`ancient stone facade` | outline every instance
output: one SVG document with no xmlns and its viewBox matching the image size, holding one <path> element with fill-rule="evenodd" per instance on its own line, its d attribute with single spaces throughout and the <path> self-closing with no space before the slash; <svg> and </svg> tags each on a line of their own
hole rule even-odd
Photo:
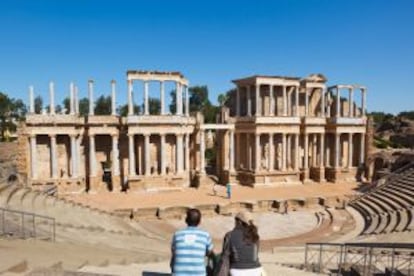
<svg viewBox="0 0 414 276">
<path fill-rule="evenodd" d="M 228 100 L 228 108 L 222 108 L 217 124 L 205 124 L 201 114 L 189 114 L 188 81 L 178 72 L 127 71 L 128 92 L 128 114 L 125 118 L 118 115 L 115 108 L 116 82 L 111 82 L 112 109 L 111 115 L 94 115 L 93 82 L 89 81 L 89 115 L 84 117 L 79 116 L 79 106 L 76 85 L 70 84 L 70 109 L 68 114 L 57 114 L 54 109 L 54 85 L 50 84 L 50 111 L 39 115 L 34 112 L 34 89 L 30 87 L 30 109 L 23 132 L 26 142 L 26 152 L 28 184 L 32 186 L 56 185 L 61 193 L 82 191 L 167 189 L 202 184 L 206 174 L 205 152 L 207 144 L 214 135 L 214 147 L 217 152 L 215 173 L 222 183 L 238 183 L 244 185 L 290 185 L 302 183 L 347 180 L 355 180 L 357 169 L 365 160 L 366 123 L 365 106 L 366 87 L 353 85 L 338 85 L 327 87 L 325 77 L 321 75 L 312 75 L 306 78 L 271 76 L 254 76 L 233 81 L 237 87 Z M 159 85 L 160 114 L 151 114 L 149 104 L 149 86 L 154 83 Z M 176 91 L 174 115 L 166 111 L 165 83 L 173 84 Z M 138 115 L 134 109 L 133 82 L 142 82 L 143 109 Z M 360 106 L 354 102 L 355 90 L 360 90 Z M 348 99 L 343 99 L 340 93 L 348 90 Z"/>
</svg>

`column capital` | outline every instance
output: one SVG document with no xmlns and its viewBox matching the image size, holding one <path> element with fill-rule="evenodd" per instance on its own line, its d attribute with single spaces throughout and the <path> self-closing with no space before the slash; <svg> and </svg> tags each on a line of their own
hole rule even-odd
<svg viewBox="0 0 414 276">
<path fill-rule="evenodd" d="M 152 135 L 149 133 L 143 133 L 142 135 L 145 137 L 149 137 Z"/>
<path fill-rule="evenodd" d="M 119 138 L 119 134 L 117 133 L 112 133 L 111 136 L 113 138 Z"/>
<path fill-rule="evenodd" d="M 51 133 L 47 135 L 51 138 L 56 138 L 57 134 L 53 133 Z"/>
<path fill-rule="evenodd" d="M 32 134 L 31 132 L 28 136 L 31 138 L 36 138 L 37 134 Z"/>
<path fill-rule="evenodd" d="M 136 134 L 134 133 L 127 133 L 127 136 L 132 137 Z"/>
<path fill-rule="evenodd" d="M 111 84 L 115 84 L 116 82 L 116 80 L 111 80 Z"/>
</svg>

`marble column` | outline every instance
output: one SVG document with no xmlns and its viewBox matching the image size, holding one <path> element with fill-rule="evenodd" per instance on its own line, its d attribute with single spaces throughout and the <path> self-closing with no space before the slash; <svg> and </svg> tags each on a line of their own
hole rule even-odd
<svg viewBox="0 0 414 276">
<path fill-rule="evenodd" d="M 88 92 L 89 108 L 89 115 L 94 115 L 94 101 L 93 88 L 93 84 L 94 84 L 93 80 L 89 80 L 88 83 Z"/>
<path fill-rule="evenodd" d="M 143 134 L 144 136 L 144 154 L 145 172 L 145 176 L 149 176 L 151 173 L 151 168 L 150 151 L 150 134 Z"/>
<path fill-rule="evenodd" d="M 263 115 L 261 113 L 261 105 L 260 88 L 260 84 L 256 84 L 255 87 L 256 91 L 255 92 L 256 105 L 256 109 L 255 116 L 259 116 Z"/>
<path fill-rule="evenodd" d="M 81 148 L 82 136 L 79 135 L 76 139 L 76 146 L 77 164 L 77 168 L 78 176 L 83 176 L 82 167 L 83 167 L 82 164 L 81 156 L 82 156 L 81 152 Z"/>
<path fill-rule="evenodd" d="M 74 106 L 75 114 L 79 114 L 79 91 L 78 86 L 75 85 L 74 90 Z"/>
<path fill-rule="evenodd" d="M 190 170 L 190 134 L 186 134 L 185 137 L 185 169 L 183 169 L 187 172 L 191 171 Z"/>
<path fill-rule="evenodd" d="M 340 90 L 337 86 L 336 91 L 336 112 L 335 117 L 341 117 L 341 109 L 340 102 L 341 104 L 340 95 Z"/>
<path fill-rule="evenodd" d="M 252 115 L 252 111 L 251 106 L 252 108 L 251 101 L 251 86 L 247 86 L 246 88 L 247 102 L 247 116 L 251 116 Z"/>
<path fill-rule="evenodd" d="M 317 134 L 313 133 L 315 134 L 312 134 L 312 165 L 310 166 L 315 167 L 317 166 Z"/>
<path fill-rule="evenodd" d="M 361 88 L 361 105 L 362 113 L 361 111 L 362 116 L 365 116 L 366 106 L 365 107 L 366 103 L 366 90 L 365 88 Z"/>
<path fill-rule="evenodd" d="M 359 163 L 362 164 L 365 162 L 365 134 L 363 133 L 361 133 L 360 148 L 360 158 Z"/>
<path fill-rule="evenodd" d="M 182 111 L 181 98 L 182 98 L 181 91 L 181 84 L 178 82 L 176 82 L 176 115 L 182 115 Z"/>
<path fill-rule="evenodd" d="M 349 88 L 349 94 L 348 105 L 349 103 L 348 110 L 349 108 L 348 113 L 348 117 L 353 117 L 353 88 Z"/>
<path fill-rule="evenodd" d="M 117 81 L 113 80 L 111 82 L 111 115 L 115 116 L 116 114 L 116 82 Z"/>
<path fill-rule="evenodd" d="M 118 135 L 114 134 L 116 135 L 112 135 L 112 170 L 113 176 L 119 176 L 120 174 L 119 156 L 118 139 Z"/>
<path fill-rule="evenodd" d="M 270 116 L 274 116 L 275 107 L 274 94 L 274 87 L 273 85 L 269 85 L 270 101 L 270 108 L 269 106 L 270 112 Z"/>
<path fill-rule="evenodd" d="M 75 101 L 74 96 L 75 98 L 74 84 L 72 81 L 70 84 L 70 114 L 73 115 L 75 114 L 75 108 L 74 99 Z"/>
<path fill-rule="evenodd" d="M 200 132 L 200 172 L 201 174 L 205 174 L 205 134 L 203 129 L 201 129 Z"/>
<path fill-rule="evenodd" d="M 320 154 L 319 165 L 320 167 L 324 167 L 324 162 L 325 158 L 324 160 L 325 144 L 324 139 L 325 135 L 324 133 L 320 133 L 319 142 Z"/>
<path fill-rule="evenodd" d="M 76 136 L 74 135 L 70 135 L 70 139 L 71 155 L 71 176 L 72 178 L 76 178 L 78 175 L 77 171 L 77 167 L 78 161 L 76 147 Z"/>
<path fill-rule="evenodd" d="M 326 142 L 327 146 L 326 144 L 325 161 L 325 167 L 331 167 L 331 151 L 330 146 L 332 144 L 328 142 L 332 139 L 330 139 L 328 138 L 332 136 L 331 135 L 327 133 L 326 134 Z"/>
<path fill-rule="evenodd" d="M 32 114 L 36 113 L 35 112 L 34 95 L 34 88 L 33 86 L 29 86 L 29 112 Z"/>
<path fill-rule="evenodd" d="M 274 135 L 273 133 L 269 133 L 269 171 L 274 171 L 275 151 L 274 148 Z"/>
<path fill-rule="evenodd" d="M 353 135 L 354 134 L 350 133 L 348 135 L 348 164 L 347 162 L 348 168 L 354 167 L 353 166 L 353 161 L 352 163 L 353 157 Z"/>
<path fill-rule="evenodd" d="M 239 117 L 240 117 L 240 90 L 239 86 L 237 86 L 236 91 L 236 116 Z"/>
<path fill-rule="evenodd" d="M 335 162 L 334 166 L 335 168 L 339 168 L 340 164 L 341 151 L 340 146 L 340 135 L 339 133 L 335 133 Z"/>
<path fill-rule="evenodd" d="M 129 176 L 134 176 L 136 175 L 136 171 L 135 154 L 134 135 L 130 133 L 128 134 L 129 142 L 128 144 L 129 148 L 129 157 L 128 155 L 129 161 Z"/>
<path fill-rule="evenodd" d="M 286 133 L 282 133 L 282 171 L 286 171 L 286 162 L 287 164 L 286 156 L 287 148 L 286 137 Z"/>
<path fill-rule="evenodd" d="M 234 172 L 234 132 L 235 131 L 231 130 L 229 132 L 229 170 L 230 172 Z"/>
<path fill-rule="evenodd" d="M 287 90 L 286 92 L 287 88 L 286 85 L 284 85 L 282 86 L 283 98 L 283 116 L 287 116 Z"/>
<path fill-rule="evenodd" d="M 160 148 L 161 153 L 160 155 L 160 159 L 161 175 L 166 175 L 166 164 L 165 160 L 166 150 L 166 141 L 165 143 L 166 138 L 166 134 L 162 133 L 160 135 L 160 144 L 161 150 Z"/>
<path fill-rule="evenodd" d="M 89 135 L 89 164 L 90 176 L 93 177 L 97 176 L 96 158 L 95 141 L 95 136 L 93 135 Z"/>
<path fill-rule="evenodd" d="M 149 85 L 148 81 L 144 81 L 143 83 L 144 87 L 144 115 L 148 115 L 150 114 L 149 111 Z"/>
<path fill-rule="evenodd" d="M 309 135 L 310 134 L 306 133 L 304 135 L 304 168 L 305 170 L 309 169 Z"/>
<path fill-rule="evenodd" d="M 294 116 L 296 116 L 296 117 L 300 115 L 299 112 L 299 86 L 296 86 L 295 89 L 295 112 Z"/>
<path fill-rule="evenodd" d="M 38 175 L 37 171 L 38 165 L 37 160 L 38 162 L 37 153 L 37 146 L 36 135 L 30 135 L 30 144 L 31 162 L 31 173 L 32 179 L 37 179 Z"/>
<path fill-rule="evenodd" d="M 132 80 L 128 80 L 128 115 L 132 115 L 134 114 L 133 99 L 133 85 Z"/>
<path fill-rule="evenodd" d="M 294 135 L 295 139 L 295 146 L 294 150 L 295 150 L 294 156 L 295 162 L 294 167 L 295 171 L 299 170 L 299 134 L 296 134 Z"/>
<path fill-rule="evenodd" d="M 183 134 L 179 133 L 180 134 L 176 134 L 176 173 L 180 174 L 181 173 L 183 172 Z"/>
<path fill-rule="evenodd" d="M 259 133 L 255 133 L 255 171 L 258 172 L 261 168 L 261 152 L 260 139 L 260 135 Z"/>
<path fill-rule="evenodd" d="M 250 133 L 245 133 L 246 143 L 246 150 L 247 148 L 246 155 L 246 167 L 250 170 L 252 170 L 252 149 L 250 139 Z"/>
<path fill-rule="evenodd" d="M 161 115 L 165 115 L 165 88 L 164 81 L 160 81 L 160 102 L 161 104 L 160 109 L 161 109 L 160 113 Z"/>
<path fill-rule="evenodd" d="M 323 88 L 321 88 L 321 96 L 320 117 L 325 117 L 325 92 Z"/>
<path fill-rule="evenodd" d="M 185 106 L 185 114 L 188 118 L 190 111 L 190 102 L 188 88 L 187 86 L 183 86 L 185 93 L 185 101 L 186 99 Z"/>
<path fill-rule="evenodd" d="M 236 164 L 235 165 L 238 170 L 239 168 L 242 160 L 241 159 L 240 147 L 241 141 L 241 135 L 238 131 L 236 134 L 235 132 L 236 138 L 236 144 L 235 161 Z"/>
<path fill-rule="evenodd" d="M 308 90 L 309 89 L 305 88 L 305 116 L 309 116 L 309 99 Z"/>
<path fill-rule="evenodd" d="M 287 161 L 286 166 L 289 171 L 291 168 L 291 134 L 287 134 L 286 140 L 287 142 L 287 155 L 286 159 Z"/>
<path fill-rule="evenodd" d="M 327 96 L 328 103 L 327 108 L 326 115 L 328 118 L 331 117 L 331 91 L 328 91 Z"/>
<path fill-rule="evenodd" d="M 55 110 L 54 95 L 54 83 L 52 82 L 50 82 L 49 85 L 50 100 L 49 104 L 50 108 L 50 114 L 54 115 L 55 114 Z"/>
<path fill-rule="evenodd" d="M 56 140 L 56 136 L 55 134 L 51 134 L 49 135 L 50 139 L 50 143 L 51 167 L 51 176 L 53 179 L 57 179 L 58 177 L 57 157 L 57 149 Z"/>
</svg>

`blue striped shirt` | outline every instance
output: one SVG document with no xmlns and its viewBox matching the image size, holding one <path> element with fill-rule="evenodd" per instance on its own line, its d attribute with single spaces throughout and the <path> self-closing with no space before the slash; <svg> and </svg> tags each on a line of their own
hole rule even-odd
<svg viewBox="0 0 414 276">
<path fill-rule="evenodd" d="M 177 231 L 174 235 L 172 241 L 172 251 L 174 255 L 173 272 L 174 276 L 188 275 L 201 276 L 206 276 L 205 259 L 206 253 L 212 250 L 213 248 L 212 240 L 210 234 L 205 231 L 198 228 L 190 226 L 182 230 Z"/>
</svg>

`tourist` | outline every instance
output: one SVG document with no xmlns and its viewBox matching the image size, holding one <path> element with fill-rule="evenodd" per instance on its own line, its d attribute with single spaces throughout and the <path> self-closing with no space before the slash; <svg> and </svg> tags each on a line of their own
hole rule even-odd
<svg viewBox="0 0 414 276">
<path fill-rule="evenodd" d="M 234 229 L 226 234 L 224 238 L 218 275 L 221 276 L 228 276 L 226 275 L 237 276 L 241 275 L 248 276 L 260 276 L 263 272 L 258 258 L 259 244 L 258 228 L 253 223 L 251 212 L 243 211 L 237 214 L 235 218 L 235 225 Z"/>
<path fill-rule="evenodd" d="M 231 195 L 232 191 L 231 184 L 229 183 L 226 184 L 226 188 L 227 198 L 230 199 L 231 199 Z"/>
<path fill-rule="evenodd" d="M 171 247 L 172 255 L 170 264 L 173 276 L 177 276 L 184 275 L 205 276 L 206 274 L 205 256 L 211 257 L 214 256 L 213 249 L 212 239 L 209 233 L 197 227 L 199 226 L 201 219 L 201 212 L 197 209 L 188 209 L 185 220 L 187 227 L 176 232 L 173 237 Z"/>
</svg>

